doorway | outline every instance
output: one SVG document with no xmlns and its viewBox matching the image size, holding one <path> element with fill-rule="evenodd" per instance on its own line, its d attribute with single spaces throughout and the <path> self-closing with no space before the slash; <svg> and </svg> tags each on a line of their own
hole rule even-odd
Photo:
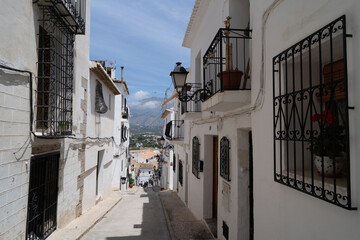
<svg viewBox="0 0 360 240">
<path fill-rule="evenodd" d="M 213 219 L 217 219 L 218 203 L 218 136 L 214 136 L 213 139 L 213 192 L 212 197 L 213 195 L 212 202 L 212 217 Z"/>
<path fill-rule="evenodd" d="M 28 205 L 27 216 L 26 239 L 44 239 L 50 235 L 57 227 L 57 210 L 58 188 L 58 182 L 59 164 L 60 152 L 36 156 L 31 158 L 30 163 L 30 175 L 29 184 Z"/>
<path fill-rule="evenodd" d="M 186 152 L 185 165 L 185 205 L 188 206 L 188 155 Z"/>
<path fill-rule="evenodd" d="M 102 162 L 104 154 L 104 150 L 100 150 L 102 151 L 98 151 L 97 163 L 96 174 L 96 195 L 97 197 L 101 195 L 101 189 L 102 171 Z"/>
</svg>

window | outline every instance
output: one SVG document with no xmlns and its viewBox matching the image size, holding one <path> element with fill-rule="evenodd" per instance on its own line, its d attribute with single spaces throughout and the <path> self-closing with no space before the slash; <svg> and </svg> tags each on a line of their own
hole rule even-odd
<svg viewBox="0 0 360 240">
<path fill-rule="evenodd" d="M 179 160 L 179 165 L 178 176 L 179 182 L 182 187 L 183 184 L 183 164 L 181 160 Z"/>
<path fill-rule="evenodd" d="M 199 149 L 200 145 L 199 140 L 197 137 L 193 137 L 192 144 L 192 172 L 195 176 L 195 177 L 199 179 L 200 165 L 200 154 Z"/>
<path fill-rule="evenodd" d="M 227 180 L 228 181 L 230 181 L 230 170 L 229 151 L 230 147 L 229 140 L 225 137 L 223 137 L 220 142 L 220 176 Z"/>
<path fill-rule="evenodd" d="M 38 38 L 38 68 L 37 91 L 36 118 L 35 124 L 37 132 L 41 132 L 42 136 L 52 136 L 69 135 L 72 131 L 72 99 L 73 79 L 74 35 L 65 23 L 61 20 L 54 7 L 44 6 L 40 8 L 39 16 L 40 14 Z"/>
<path fill-rule="evenodd" d="M 176 172 L 176 157 L 174 153 L 173 156 L 173 171 Z"/>
<path fill-rule="evenodd" d="M 279 54 L 273 58 L 273 111 L 274 117 L 273 121 L 274 127 L 274 180 L 280 183 L 347 209 L 353 209 L 351 204 L 350 183 L 349 125 L 347 79 L 346 39 L 351 35 L 346 35 L 346 23 L 344 15 Z"/>
</svg>

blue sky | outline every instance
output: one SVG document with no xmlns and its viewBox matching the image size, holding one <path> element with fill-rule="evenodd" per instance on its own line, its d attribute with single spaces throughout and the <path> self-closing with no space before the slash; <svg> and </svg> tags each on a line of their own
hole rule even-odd
<svg viewBox="0 0 360 240">
<path fill-rule="evenodd" d="M 124 66 L 124 76 L 130 91 L 130 102 L 136 103 L 136 101 L 153 96 L 164 97 L 165 91 L 171 84 L 171 80 L 169 74 L 177 61 L 181 61 L 185 67 L 190 67 L 190 50 L 181 46 L 186 29 L 195 0 L 91 0 L 91 15 L 90 44 L 90 58 L 93 60 L 111 60 L 116 61 L 117 70 L 116 77 L 121 78 L 120 66 Z"/>
</svg>

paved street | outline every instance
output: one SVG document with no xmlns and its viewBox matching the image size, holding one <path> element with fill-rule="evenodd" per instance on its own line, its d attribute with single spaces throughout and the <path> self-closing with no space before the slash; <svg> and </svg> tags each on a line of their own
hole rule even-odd
<svg viewBox="0 0 360 240">
<path fill-rule="evenodd" d="M 143 239 L 149 240 L 153 239 L 160 240 L 170 239 L 170 237 L 162 207 L 158 194 L 154 192 L 151 188 L 144 189 L 139 187 L 135 192 L 124 193 L 121 201 L 97 224 L 81 239 L 84 240 L 119 240 L 123 239 L 132 240 L 130 239 L 139 240 Z"/>
</svg>

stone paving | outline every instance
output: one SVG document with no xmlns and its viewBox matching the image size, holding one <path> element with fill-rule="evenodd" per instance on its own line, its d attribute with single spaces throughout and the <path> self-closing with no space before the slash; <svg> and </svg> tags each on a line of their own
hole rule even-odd
<svg viewBox="0 0 360 240">
<path fill-rule="evenodd" d="M 83 236 L 82 240 L 133 240 L 166 240 L 171 239 L 168 229 L 162 206 L 158 194 L 154 192 L 151 188 L 144 189 L 140 187 L 136 192 L 122 194 L 122 200 L 91 229 L 88 233 Z"/>
<path fill-rule="evenodd" d="M 214 239 L 214 238 L 207 227 L 203 221 L 197 220 L 188 208 L 184 204 L 175 192 L 169 191 L 158 192 L 161 200 L 165 211 L 165 214 L 169 223 L 168 225 L 172 238 L 177 240 L 202 239 Z"/>
</svg>

